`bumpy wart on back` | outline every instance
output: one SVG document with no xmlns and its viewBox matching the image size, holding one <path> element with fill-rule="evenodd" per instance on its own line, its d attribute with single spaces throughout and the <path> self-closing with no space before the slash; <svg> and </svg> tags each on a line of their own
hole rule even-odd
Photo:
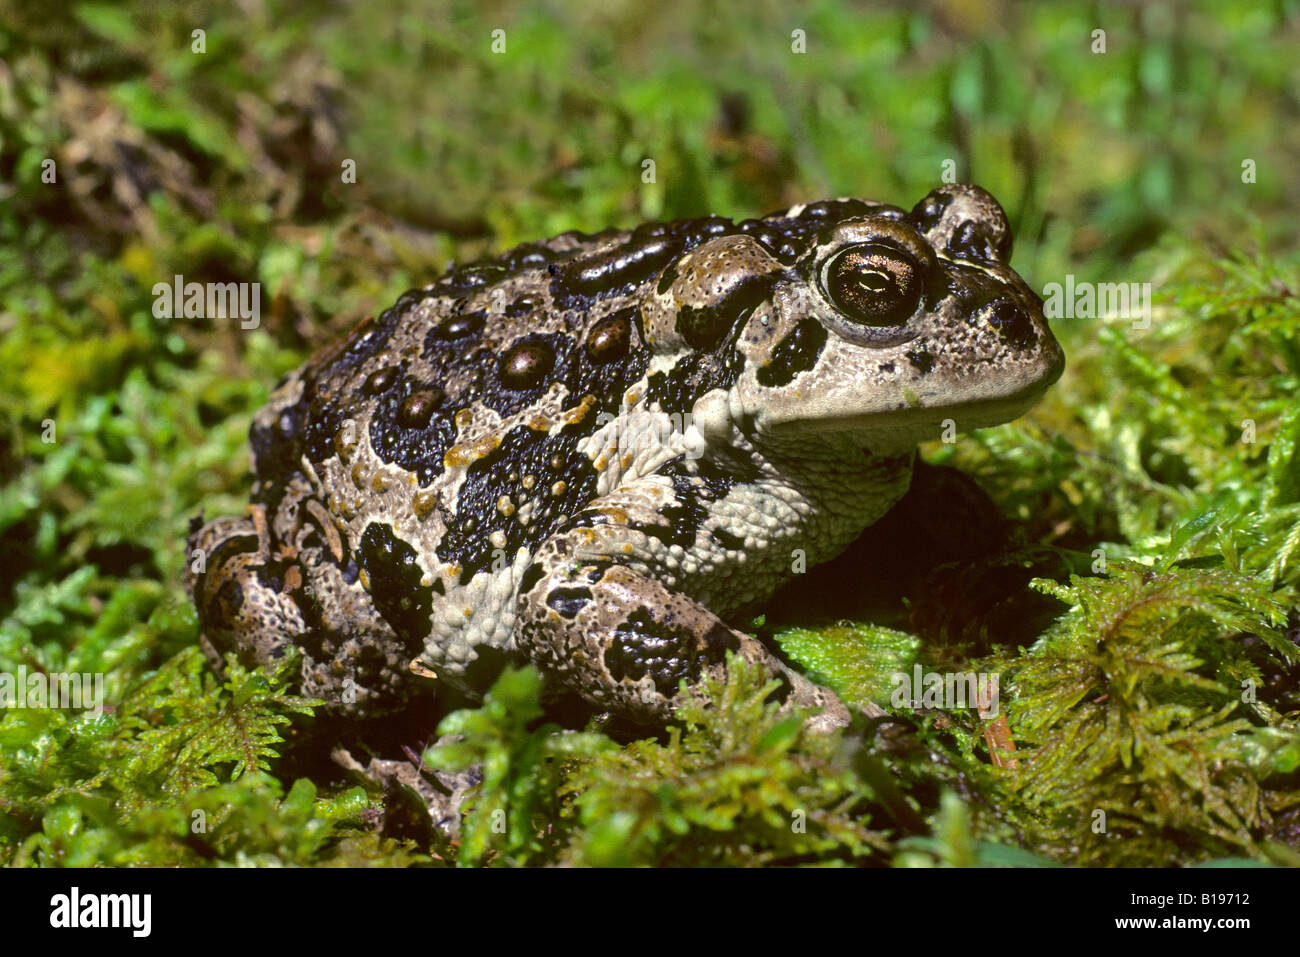
<svg viewBox="0 0 1300 957">
<path fill-rule="evenodd" d="M 1040 299 L 1008 265 L 1012 235 L 1000 205 L 978 186 L 937 188 L 911 210 L 857 199 L 825 201 L 742 222 L 713 217 L 590 234 L 568 233 L 451 271 L 326 348 L 282 382 L 250 429 L 255 485 L 248 512 L 194 527 L 189 544 L 203 556 L 189 576 L 209 655 L 235 652 L 248 663 L 268 663 L 296 646 L 303 655 L 302 688 L 347 715 L 399 712 L 412 691 L 433 679 L 479 691 L 506 659 L 526 658 L 597 707 L 651 723 L 669 718 L 681 686 L 722 670 L 728 649 L 782 677 L 788 701 L 820 711 L 818 727 L 846 723 L 845 706 L 733 626 L 791 576 L 798 554 L 809 567 L 836 555 L 905 493 L 917 442 L 936 436 L 948 418 L 963 430 L 1007 421 L 1025 412 L 1060 374 L 1064 358 L 1043 317 Z"/>
</svg>

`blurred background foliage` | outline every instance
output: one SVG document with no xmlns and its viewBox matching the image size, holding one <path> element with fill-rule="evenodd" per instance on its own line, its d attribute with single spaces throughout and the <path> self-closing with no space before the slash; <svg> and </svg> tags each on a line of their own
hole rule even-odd
<svg viewBox="0 0 1300 957">
<path fill-rule="evenodd" d="M 274 685 L 204 681 L 192 654 L 196 625 L 180 585 L 186 523 L 195 513 L 238 512 L 248 495 L 246 427 L 275 380 L 328 340 L 447 266 L 560 232 L 708 214 L 747 217 L 816 198 L 849 194 L 911 206 L 950 168 L 1000 197 L 1016 229 L 1014 265 L 1036 289 L 1063 280 L 1154 283 L 1157 321 L 1141 334 L 1114 317 L 1056 322 L 1070 361 L 1064 380 L 1030 419 L 926 452 L 975 476 L 980 492 L 933 477 L 916 494 L 974 503 L 966 514 L 911 509 L 820 581 L 854 594 L 883 550 L 890 594 L 872 613 L 848 606 L 834 625 L 804 591 L 762 623 L 788 652 L 852 698 L 878 698 L 888 664 L 1007 669 L 1013 739 L 1047 759 L 996 768 L 973 715 L 921 715 L 912 743 L 880 746 L 887 773 L 861 763 L 810 803 L 836 809 L 821 837 L 783 850 L 753 795 L 719 824 L 698 781 L 669 821 L 635 794 L 600 791 L 601 768 L 697 766 L 702 750 L 574 750 L 575 772 L 573 806 L 531 796 L 542 830 L 574 837 L 491 846 L 484 828 L 468 862 L 682 863 L 681 835 L 712 829 L 706 861 L 739 862 L 737 847 L 755 845 L 754 861 L 1181 863 L 1237 855 L 1292 864 L 1300 830 L 1294 611 L 1300 514 L 1296 234 L 1300 226 L 1300 3 L 1290 2 L 1021 3 L 973 0 L 908 4 L 732 2 L 484 3 L 399 0 L 389 3 L 0 1 L 0 670 L 107 671 L 121 708 L 103 720 L 9 712 L 0 722 L 0 853 L 17 862 L 407 862 L 430 846 L 419 836 L 398 848 L 374 826 L 392 808 L 349 789 L 318 800 L 312 782 L 268 791 L 260 775 L 276 769 L 279 716 L 309 708 Z M 1089 585 L 1095 577 L 1119 622 L 1166 580 L 1093 568 L 1095 548 L 1173 577 L 1177 600 L 1137 630 L 1116 624 L 1117 647 L 1155 652 L 1178 679 L 1148 687 L 1124 655 L 1089 657 Z M 152 286 L 180 274 L 190 281 L 261 282 L 263 324 L 154 318 Z M 825 762 L 824 749 L 767 727 L 750 702 L 733 716 L 799 782 L 798 746 Z M 229 810 L 223 839 L 196 848 L 174 806 L 180 795 Z M 893 554 L 898 539 L 935 535 L 938 524 L 979 538 L 915 560 Z M 544 732 L 482 714 L 482 758 Z M 1086 830 L 1094 808 L 1137 809 L 1118 844 Z M 1236 769 L 1229 783 L 1187 769 L 1191 727 L 1203 758 Z M 1136 766 L 1123 728 L 1145 729 L 1164 763 Z M 1254 709 L 1229 707 L 1243 678 L 1262 681 L 1269 695 Z M 170 769 L 139 759 L 142 746 L 161 739 L 184 760 Z M 253 749 L 229 737 L 247 722 L 261 729 Z M 806 783 L 763 800 L 810 802 Z M 539 787 L 525 762 L 511 794 Z M 697 780 L 747 786 L 712 770 Z"/>
</svg>

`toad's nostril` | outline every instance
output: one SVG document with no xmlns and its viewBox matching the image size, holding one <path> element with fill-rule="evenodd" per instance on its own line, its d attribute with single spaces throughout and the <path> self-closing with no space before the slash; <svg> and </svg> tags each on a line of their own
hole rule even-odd
<svg viewBox="0 0 1300 957">
<path fill-rule="evenodd" d="M 1014 301 L 1006 299 L 998 299 L 981 309 L 981 316 L 995 331 L 1004 342 L 1016 349 L 1023 349 L 1032 346 L 1037 339 L 1037 331 L 1027 310 Z"/>
</svg>

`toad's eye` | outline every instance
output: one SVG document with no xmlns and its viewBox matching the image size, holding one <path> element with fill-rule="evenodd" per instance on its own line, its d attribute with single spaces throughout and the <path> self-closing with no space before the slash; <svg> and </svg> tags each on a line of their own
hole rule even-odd
<svg viewBox="0 0 1300 957">
<path fill-rule="evenodd" d="M 922 295 L 923 285 L 920 266 L 911 256 L 894 246 L 881 243 L 862 243 L 845 247 L 826 262 L 821 275 L 823 289 L 837 309 L 853 322 L 876 327 L 901 325 L 912 315 Z"/>
</svg>

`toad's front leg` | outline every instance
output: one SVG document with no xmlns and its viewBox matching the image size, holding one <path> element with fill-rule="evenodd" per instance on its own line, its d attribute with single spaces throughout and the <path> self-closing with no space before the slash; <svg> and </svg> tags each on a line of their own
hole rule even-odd
<svg viewBox="0 0 1300 957">
<path fill-rule="evenodd" d="M 706 675 L 721 679 L 725 672 L 725 655 L 729 650 L 781 680 L 786 689 L 786 702 L 819 712 L 809 720 L 809 728 L 824 730 L 849 724 L 848 709 L 832 691 L 815 684 L 785 665 L 755 638 L 735 630 L 689 596 L 670 590 L 653 577 L 599 556 L 611 554 L 620 529 L 606 525 L 563 532 L 543 546 L 521 583 L 515 632 L 518 645 L 541 669 L 598 706 L 647 723 L 665 723 L 681 700 L 680 681 L 693 685 Z"/>
</svg>

